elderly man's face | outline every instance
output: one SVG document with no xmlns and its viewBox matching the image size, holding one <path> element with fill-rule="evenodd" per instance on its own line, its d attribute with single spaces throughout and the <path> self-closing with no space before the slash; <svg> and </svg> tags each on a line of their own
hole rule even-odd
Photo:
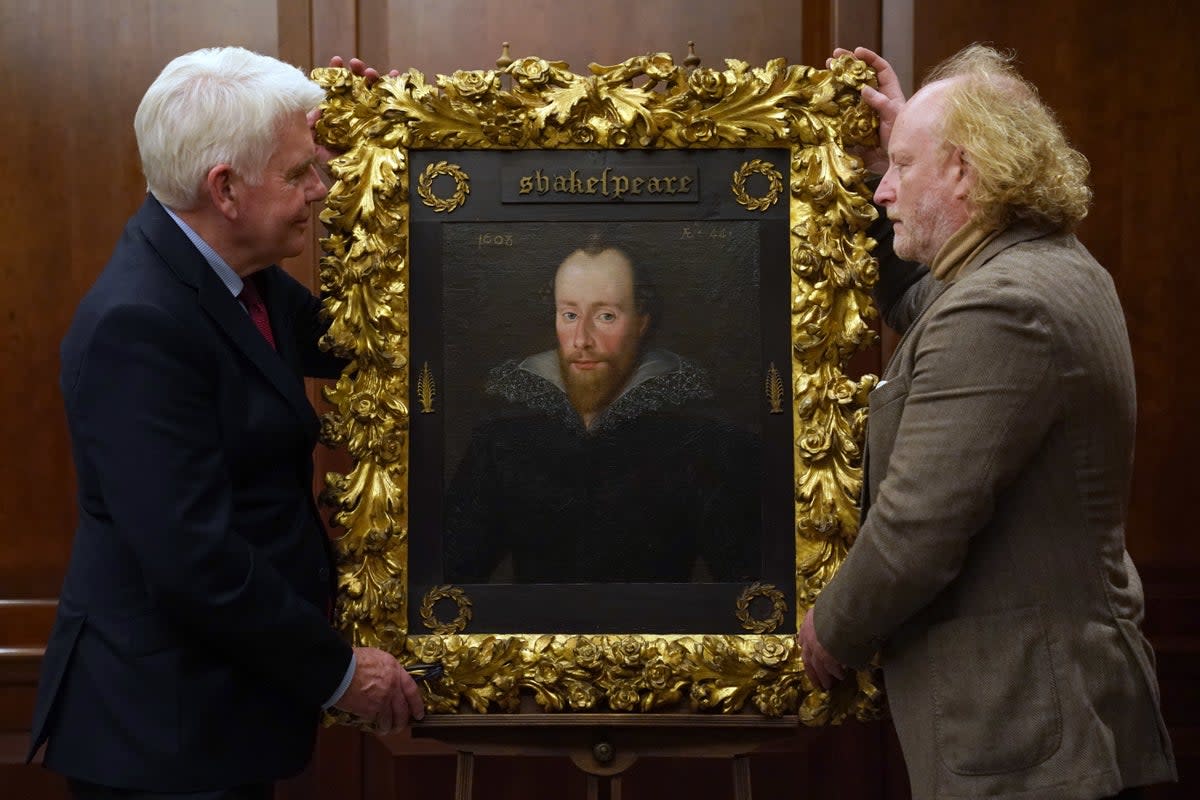
<svg viewBox="0 0 1200 800">
<path fill-rule="evenodd" d="M 894 251 L 902 258 L 929 264 L 943 245 L 969 218 L 966 196 L 969 178 L 961 152 L 947 143 L 941 133 L 940 125 L 943 113 L 942 93 L 946 82 L 939 82 L 922 89 L 910 99 L 898 116 L 889 141 L 889 167 L 875 193 L 875 201 L 885 207 L 894 227 Z"/>
<path fill-rule="evenodd" d="M 240 176 L 235 179 L 238 193 L 238 217 L 234 222 L 239 245 L 250 256 L 249 263 L 256 267 L 263 267 L 300 253 L 304 248 L 308 237 L 311 205 L 325 197 L 326 190 L 317 173 L 315 146 L 304 113 L 296 112 L 281 123 L 275 149 L 258 184 L 249 184 Z"/>
<path fill-rule="evenodd" d="M 571 402 L 587 421 L 612 401 L 628 381 L 638 358 L 640 342 L 649 322 L 649 317 L 637 313 L 634 302 L 632 267 L 627 258 L 614 248 L 592 255 L 579 251 L 572 253 L 559 267 L 555 281 L 556 330 L 559 346 L 560 366 Z"/>
</svg>

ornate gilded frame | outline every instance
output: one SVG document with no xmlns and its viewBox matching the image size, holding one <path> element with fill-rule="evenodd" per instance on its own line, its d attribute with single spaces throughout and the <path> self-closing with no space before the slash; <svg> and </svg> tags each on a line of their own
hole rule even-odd
<svg viewBox="0 0 1200 800">
<path fill-rule="evenodd" d="M 444 587 L 420 600 L 432 634 L 408 631 L 408 502 L 410 389 L 423 406 L 437 388 L 410 360 L 410 185 L 422 202 L 450 210 L 465 200 L 470 185 L 448 155 L 432 173 L 409 174 L 410 152 L 420 150 L 644 149 L 779 148 L 789 151 L 790 179 L 749 161 L 729 186 L 748 209 L 766 200 L 745 188 L 755 174 L 768 179 L 767 196 L 785 192 L 789 206 L 791 298 L 791 404 L 794 438 L 796 624 L 841 562 L 856 532 L 866 395 L 876 379 L 854 380 L 845 373 L 851 356 L 872 343 L 870 288 L 877 276 L 867 228 L 875 217 L 860 162 L 846 151 L 875 137 L 876 118 L 859 99 L 859 87 L 875 78 L 865 64 L 845 55 L 823 70 L 774 60 L 759 68 L 728 59 L 723 70 L 679 64 L 660 52 L 572 75 L 566 64 L 535 57 L 501 60 L 495 70 L 458 71 L 431 84 L 416 70 L 368 85 L 345 69 L 317 69 L 312 75 L 329 92 L 317 132 L 343 154 L 330 164 L 335 181 L 327 200 L 320 281 L 332 325 L 324 343 L 353 361 L 325 396 L 335 409 L 323 419 L 323 440 L 348 450 L 354 461 L 349 474 L 328 474 L 326 496 L 344 533 L 339 540 L 340 570 L 337 618 L 356 644 L 380 646 L 409 661 L 441 661 L 446 677 L 422 686 L 431 712 L 606 711 L 796 714 L 811 726 L 878 715 L 882 699 L 872 674 L 863 673 L 829 693 L 814 689 L 804 673 L 793 634 L 746 615 L 746 635 L 569 635 L 558 633 L 462 634 L 472 608 L 457 587 Z M 766 391 L 782 409 L 788 387 L 769 374 Z M 432 605 L 439 601 L 457 605 L 458 619 L 438 621 Z M 438 175 L 452 180 L 453 192 L 437 194 L 431 184 Z M 771 595 L 770 587 L 748 586 L 743 602 Z"/>
</svg>

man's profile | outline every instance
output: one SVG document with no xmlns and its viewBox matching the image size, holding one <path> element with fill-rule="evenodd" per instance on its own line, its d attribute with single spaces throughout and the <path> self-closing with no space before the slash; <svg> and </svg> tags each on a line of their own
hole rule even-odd
<svg viewBox="0 0 1200 800">
<path fill-rule="evenodd" d="M 759 444 L 756 437 L 706 408 L 712 395 L 704 370 L 672 351 L 650 347 L 663 310 L 655 287 L 627 247 L 595 235 L 559 260 L 552 279 L 554 326 L 558 347 L 492 369 L 485 391 L 507 402 L 504 409 L 477 426 L 447 492 L 444 537 L 446 580 L 453 582 L 686 582 L 692 580 L 746 580 L 758 573 L 759 511 Z"/>
</svg>

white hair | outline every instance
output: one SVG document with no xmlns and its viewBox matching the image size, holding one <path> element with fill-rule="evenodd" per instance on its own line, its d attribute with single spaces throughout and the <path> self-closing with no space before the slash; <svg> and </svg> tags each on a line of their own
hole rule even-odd
<svg viewBox="0 0 1200 800">
<path fill-rule="evenodd" d="M 177 210 L 192 210 L 198 205 L 204 178 L 215 165 L 226 164 L 252 184 L 259 182 L 275 147 L 279 127 L 285 115 L 312 110 L 324 99 L 324 91 L 297 68 L 273 58 L 236 47 L 200 49 L 175 58 L 162 71 L 144 95 L 135 116 L 134 125 L 147 188 L 162 204 Z"/>
</svg>

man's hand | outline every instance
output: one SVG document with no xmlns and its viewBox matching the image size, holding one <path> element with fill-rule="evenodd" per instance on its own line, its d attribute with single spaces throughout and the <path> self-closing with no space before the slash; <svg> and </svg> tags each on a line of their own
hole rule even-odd
<svg viewBox="0 0 1200 800">
<path fill-rule="evenodd" d="M 813 610 L 811 607 L 806 614 L 797 637 L 797 643 L 801 649 L 801 656 L 807 673 L 811 680 L 826 690 L 830 689 L 836 681 L 842 680 L 845 676 L 845 669 L 837 660 L 833 658 L 818 640 L 813 621 Z"/>
<path fill-rule="evenodd" d="M 880 175 L 886 172 L 888 165 L 888 144 L 896 118 L 906 102 L 898 76 L 886 60 L 874 52 L 864 47 L 858 47 L 852 52 L 842 48 L 835 48 L 833 57 L 851 55 L 863 61 L 875 71 L 879 89 L 864 85 L 861 91 L 862 99 L 879 114 L 879 130 L 880 146 L 876 149 L 865 150 L 856 154 L 862 157 L 867 168 Z"/>
<path fill-rule="evenodd" d="M 373 723 L 380 733 L 387 733 L 394 729 L 402 729 L 408 725 L 410 718 L 421 719 L 424 715 L 424 707 L 420 692 L 414 680 L 397 660 L 390 654 L 376 648 L 360 647 L 355 649 L 356 668 L 349 687 L 334 706 Z"/>
<path fill-rule="evenodd" d="M 317 137 L 316 126 L 322 114 L 322 109 L 318 107 L 308 112 L 307 117 L 308 124 L 316 146 L 318 159 L 322 173 L 328 177 L 327 184 L 332 183 L 332 177 L 329 173 L 328 166 L 329 161 L 342 154 L 329 148 Z M 380 79 L 380 73 L 375 69 L 366 65 L 363 61 L 357 58 L 351 58 L 348 66 L 352 73 L 363 78 L 368 87 Z M 342 68 L 347 66 L 341 56 L 333 56 L 328 63 L 330 68 Z M 396 77 L 400 74 L 398 70 L 393 69 L 388 72 L 389 77 Z"/>
<path fill-rule="evenodd" d="M 367 85 L 369 86 L 375 83 L 381 76 L 379 72 L 374 68 L 366 65 L 363 61 L 357 58 L 351 58 L 348 65 L 353 74 L 364 78 Z M 339 68 L 347 66 L 342 57 L 338 56 L 334 56 L 330 59 L 329 66 L 335 68 Z M 388 73 L 388 77 L 396 77 L 400 75 L 399 70 L 392 69 Z"/>
</svg>

